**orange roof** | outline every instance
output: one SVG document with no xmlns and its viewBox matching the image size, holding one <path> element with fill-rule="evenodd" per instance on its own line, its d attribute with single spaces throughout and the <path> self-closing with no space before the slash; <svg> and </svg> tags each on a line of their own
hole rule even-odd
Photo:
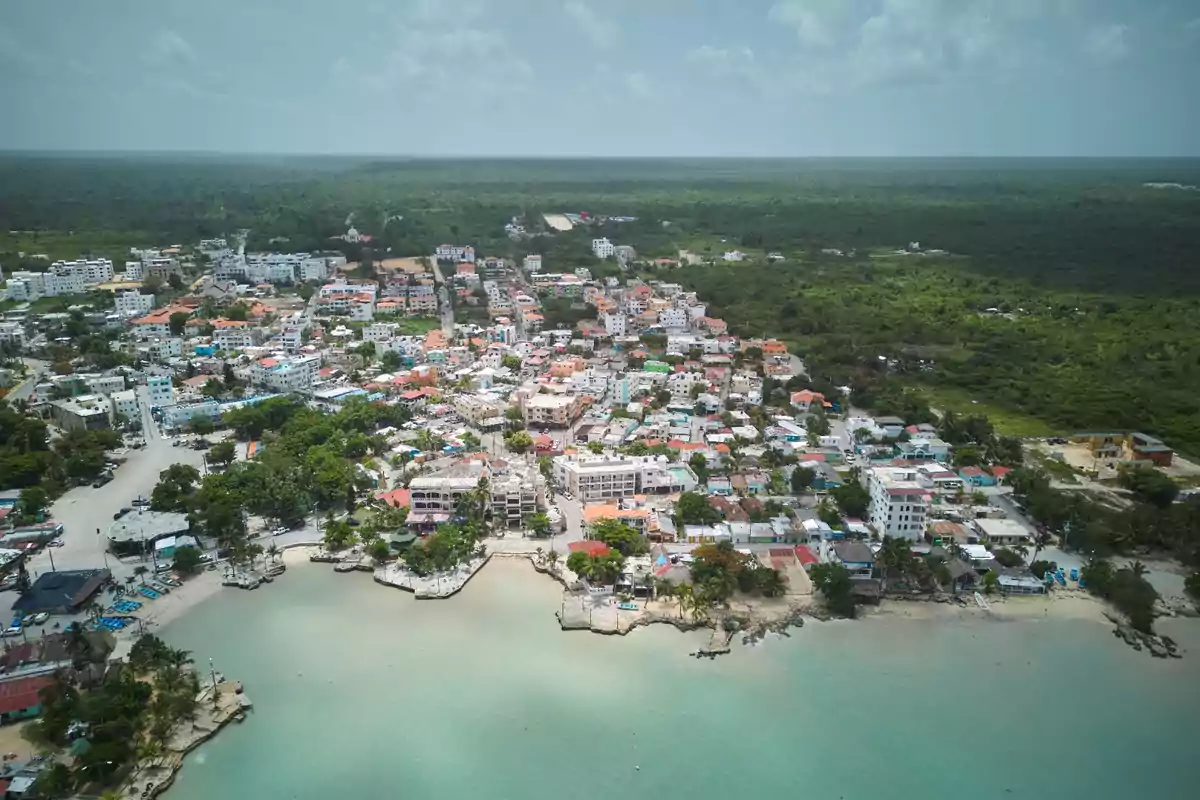
<svg viewBox="0 0 1200 800">
<path fill-rule="evenodd" d="M 144 316 L 133 321 L 133 324 L 168 324 L 171 316 L 177 313 L 185 313 L 189 315 L 193 314 L 193 309 L 188 308 L 176 305 L 172 305 L 154 311 Z"/>
<path fill-rule="evenodd" d="M 269 358 L 264 358 L 258 361 L 259 365 L 265 368 L 272 368 L 279 365 L 278 360 L 273 358 L 267 357 Z"/>
<path fill-rule="evenodd" d="M 724 443 L 719 443 L 713 448 L 718 452 L 723 454 L 727 454 L 732 452 L 730 447 Z"/>
<path fill-rule="evenodd" d="M 250 324 L 245 321 L 240 321 L 218 318 L 210 321 L 210 324 L 215 328 L 235 328 L 248 326 Z"/>
</svg>

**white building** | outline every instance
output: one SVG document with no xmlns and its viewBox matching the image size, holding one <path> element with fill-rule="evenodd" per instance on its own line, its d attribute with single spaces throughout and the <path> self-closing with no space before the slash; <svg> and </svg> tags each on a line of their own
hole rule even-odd
<svg viewBox="0 0 1200 800">
<path fill-rule="evenodd" d="M 212 335 L 212 343 L 217 349 L 226 351 L 241 350 L 259 345 L 262 340 L 262 334 L 259 328 L 248 325 L 227 325 L 215 328 Z"/>
<path fill-rule="evenodd" d="M 611 336 L 625 336 L 627 333 L 627 319 L 623 312 L 618 311 L 613 313 L 603 311 L 602 318 L 606 332 Z"/>
<path fill-rule="evenodd" d="M 318 355 L 308 356 L 280 358 L 273 357 L 263 358 L 251 365 L 250 372 L 250 379 L 253 384 L 264 387 L 272 391 L 283 393 L 290 392 L 306 392 L 311 389 L 322 361 Z"/>
<path fill-rule="evenodd" d="M 182 356 L 182 339 L 177 337 L 165 337 L 153 339 L 138 346 L 138 351 L 144 353 L 146 357 L 153 361 L 166 361 L 173 358 Z"/>
<path fill-rule="evenodd" d="M 140 405 L 136 391 L 130 389 L 116 392 L 109 395 L 114 420 L 122 418 L 129 422 L 140 423 L 141 417 Z"/>
<path fill-rule="evenodd" d="M 745 254 L 739 251 L 734 250 L 723 253 L 723 260 L 727 262 L 742 262 L 745 258 Z"/>
<path fill-rule="evenodd" d="M 124 279 L 129 282 L 143 280 L 144 276 L 143 264 L 139 261 L 127 261 L 125 264 Z"/>
<path fill-rule="evenodd" d="M 127 291 L 117 294 L 115 301 L 115 312 L 122 317 L 130 317 L 146 315 L 155 307 L 155 296 L 134 291 Z"/>
<path fill-rule="evenodd" d="M 545 427 L 566 427 L 572 423 L 581 415 L 583 408 L 582 397 L 569 395 L 535 394 L 524 402 L 524 412 L 527 425 Z"/>
<path fill-rule="evenodd" d="M 175 395 L 172 380 L 169 376 L 148 376 L 147 385 L 149 402 L 152 408 L 163 408 L 175 404 Z"/>
<path fill-rule="evenodd" d="M 593 239 L 592 244 L 592 249 L 595 256 L 602 259 L 610 257 L 615 253 L 615 246 L 607 237 L 601 238 Z"/>
<path fill-rule="evenodd" d="M 377 343 L 388 341 L 398 335 L 399 325 L 395 323 L 380 322 L 367 326 L 363 328 L 363 341 Z"/>
<path fill-rule="evenodd" d="M 689 317 L 686 309 L 677 307 L 660 310 L 658 319 L 659 324 L 668 329 L 686 329 L 689 324 Z"/>
<path fill-rule="evenodd" d="M 646 493 L 670 494 L 694 490 L 698 483 L 696 477 L 685 464 L 671 464 L 664 456 L 631 456 L 627 457 L 562 455 L 552 459 L 553 474 L 557 485 L 568 494 L 580 502 L 591 502 L 631 496 Z"/>
<path fill-rule="evenodd" d="M 667 381 L 667 388 L 671 395 L 671 403 L 676 404 L 693 404 L 693 400 L 691 395 L 693 387 L 698 386 L 707 388 L 708 382 L 703 373 L 697 372 L 681 372 L 669 374 Z"/>
<path fill-rule="evenodd" d="M 523 261 L 523 269 L 528 274 L 533 274 L 540 273 L 542 269 L 542 256 L 539 254 L 530 254 L 525 257 Z"/>
<path fill-rule="evenodd" d="M 868 491 L 870 496 L 869 521 L 879 535 L 904 538 L 914 541 L 920 540 L 925 533 L 930 497 L 930 489 L 922 485 L 915 469 L 902 467 L 875 467 L 868 470 Z"/>
<path fill-rule="evenodd" d="M 475 262 L 476 258 L 473 246 L 463 246 L 448 244 L 438 245 L 435 251 L 436 259 L 440 261 L 461 262 Z"/>
<path fill-rule="evenodd" d="M 0 322 L 0 344 L 12 344 L 19 348 L 24 348 L 26 341 L 26 336 L 24 328 L 22 324 L 18 322 Z"/>
</svg>

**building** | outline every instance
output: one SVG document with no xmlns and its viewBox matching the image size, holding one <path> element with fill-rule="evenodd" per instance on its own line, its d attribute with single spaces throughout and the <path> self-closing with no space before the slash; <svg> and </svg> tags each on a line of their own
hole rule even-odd
<svg viewBox="0 0 1200 800">
<path fill-rule="evenodd" d="M 528 274 L 536 274 L 541 272 L 543 267 L 542 256 L 539 254 L 531 254 L 526 256 L 523 261 L 523 269 Z"/>
<path fill-rule="evenodd" d="M 543 427 L 569 427 L 583 412 L 583 402 L 580 396 L 568 395 L 536 394 L 526 400 L 523 409 L 527 426 Z"/>
<path fill-rule="evenodd" d="M 149 401 L 151 408 L 159 408 L 174 405 L 175 401 L 172 379 L 168 376 L 148 376 L 147 383 Z"/>
<path fill-rule="evenodd" d="M 262 343 L 262 331 L 246 322 L 226 320 L 214 320 L 213 325 L 212 343 L 218 349 L 227 351 L 244 349 L 257 346 Z"/>
<path fill-rule="evenodd" d="M 627 333 L 626 316 L 621 311 L 615 311 L 611 312 L 602 312 L 601 317 L 604 325 L 605 331 L 609 336 L 625 336 Z"/>
<path fill-rule="evenodd" d="M 999 547 L 1016 547 L 1033 545 L 1033 536 L 1025 527 L 1015 520 L 982 518 L 973 520 L 971 524 L 982 540 L 984 544 Z"/>
<path fill-rule="evenodd" d="M 538 512 L 545 504 L 545 495 L 540 474 L 535 470 L 527 468 L 525 464 L 509 463 L 500 470 L 493 470 L 490 481 L 492 500 L 492 519 L 497 524 L 503 524 L 510 528 L 521 527 L 529 516 Z"/>
<path fill-rule="evenodd" d="M 110 428 L 110 405 L 104 397 L 96 395 L 82 395 L 77 397 L 55 401 L 50 404 L 52 417 L 59 426 L 66 430 L 88 430 Z"/>
<path fill-rule="evenodd" d="M 306 392 L 311 389 L 322 361 L 318 355 L 294 357 L 269 357 L 258 360 L 250 368 L 250 380 L 254 384 L 279 393 L 295 392 Z"/>
<path fill-rule="evenodd" d="M 191 422 L 197 419 L 205 419 L 215 422 L 221 418 L 221 406 L 216 400 L 207 400 L 199 402 L 173 405 L 162 409 L 162 424 L 165 429 L 176 430 L 184 427 Z"/>
<path fill-rule="evenodd" d="M 155 303 L 155 296 L 134 291 L 126 291 L 117 294 L 115 300 L 115 312 L 123 318 L 145 316 L 153 310 Z"/>
<path fill-rule="evenodd" d="M 0 344 L 5 345 L 12 345 L 19 349 L 23 349 L 26 344 L 26 336 L 24 328 L 22 324 L 18 322 L 0 322 Z"/>
<path fill-rule="evenodd" d="M 45 612 L 53 614 L 72 614 L 81 611 L 111 577 L 109 569 L 94 569 L 90 570 L 64 570 L 44 572 L 34 581 L 29 590 L 21 595 L 11 608 L 19 615 Z"/>
<path fill-rule="evenodd" d="M 605 259 L 614 255 L 615 250 L 615 246 L 608 238 L 598 238 L 592 240 L 592 248 L 594 255 L 598 258 Z"/>
<path fill-rule="evenodd" d="M 489 471 L 484 464 L 476 462 L 455 465 L 445 470 L 415 478 L 409 483 L 410 511 L 407 521 L 411 527 L 432 527 L 449 521 L 466 495 L 478 487 L 482 478 L 489 477 Z"/>
<path fill-rule="evenodd" d="M 930 489 L 922 485 L 916 471 L 910 468 L 894 467 L 875 467 L 868 470 L 868 491 L 870 496 L 869 521 L 879 536 L 889 536 L 909 539 L 914 541 L 922 539 L 924 535 L 930 498 Z"/>
<path fill-rule="evenodd" d="M 152 552 L 152 546 L 158 540 L 185 534 L 191 529 L 187 514 L 172 512 L 153 511 L 146 509 L 137 509 L 123 516 L 111 524 L 108 531 L 109 548 L 117 552 Z"/>
<path fill-rule="evenodd" d="M 54 685 L 55 681 L 51 675 L 43 674 L 36 674 L 0 682 L 0 724 L 7 724 L 36 717 L 41 714 L 42 703 L 40 694 L 42 690 Z"/>
<path fill-rule="evenodd" d="M 133 331 L 138 338 L 145 339 L 160 337 L 167 337 L 171 335 L 170 320 L 171 316 L 178 313 L 191 315 L 192 309 L 180 306 L 169 306 L 151 312 L 143 316 L 132 320 Z"/>
<path fill-rule="evenodd" d="M 435 252 L 435 256 L 438 261 L 443 261 L 456 263 L 461 262 L 476 262 L 475 251 L 473 246 L 464 246 L 448 244 L 443 244 L 436 247 Z"/>
<path fill-rule="evenodd" d="M 109 395 L 113 420 L 123 420 L 133 423 L 140 423 L 141 419 L 140 405 L 136 391 L 131 389 L 115 392 Z"/>
<path fill-rule="evenodd" d="M 563 455 L 553 458 L 552 465 L 556 484 L 565 492 L 581 502 L 596 502 L 642 494 L 671 494 L 694 490 L 699 483 L 687 465 L 670 463 L 664 456 L 639 456 L 619 457 L 603 455 L 596 456 Z"/>
</svg>

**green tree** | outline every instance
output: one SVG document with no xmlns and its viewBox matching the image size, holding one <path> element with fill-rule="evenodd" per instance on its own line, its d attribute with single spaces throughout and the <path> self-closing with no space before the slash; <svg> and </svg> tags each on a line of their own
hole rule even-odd
<svg viewBox="0 0 1200 800">
<path fill-rule="evenodd" d="M 537 512 L 526 517 L 525 522 L 525 527 L 536 537 L 541 538 L 545 538 L 552 535 L 551 522 L 547 514 L 541 512 Z"/>
<path fill-rule="evenodd" d="M 191 575 L 195 574 L 201 570 L 203 564 L 200 551 L 196 548 L 192 547 L 181 547 L 176 549 L 173 562 L 174 569 L 185 575 Z"/>
<path fill-rule="evenodd" d="M 810 468 L 800 467 L 798 466 L 793 468 L 790 478 L 790 485 L 792 493 L 797 495 L 802 494 L 810 489 L 816 476 L 815 471 Z"/>
<path fill-rule="evenodd" d="M 203 396 L 215 399 L 220 397 L 225 391 L 225 387 L 221 381 L 215 377 L 211 377 L 205 383 L 201 389 L 201 393 Z"/>
<path fill-rule="evenodd" d="M 680 495 L 676 508 L 676 516 L 682 525 L 708 525 L 719 521 L 723 518 L 720 513 L 708 503 L 706 496 L 693 492 L 685 492 Z"/>
<path fill-rule="evenodd" d="M 857 609 L 854 601 L 852 580 L 849 572 L 843 565 L 835 563 L 821 563 L 813 566 L 810 573 L 813 584 L 821 593 L 829 610 L 840 617 L 855 618 Z"/>
<path fill-rule="evenodd" d="M 170 331 L 173 336 L 181 336 L 191 317 L 190 312 L 182 312 L 176 312 L 171 314 L 168 321 Z"/>
<path fill-rule="evenodd" d="M 648 552 L 649 548 L 644 536 L 634 528 L 613 519 L 603 519 L 598 521 L 591 526 L 591 538 L 603 542 L 609 547 L 620 552 L 625 556 L 638 555 Z"/>
<path fill-rule="evenodd" d="M 1118 482 L 1120 486 L 1132 492 L 1137 499 L 1160 508 L 1167 508 L 1174 502 L 1180 491 L 1179 485 L 1168 476 L 1153 468 L 1140 465 L 1123 465 L 1118 474 Z"/>
<path fill-rule="evenodd" d="M 859 480 L 859 473 L 858 469 L 853 469 L 848 480 L 844 483 L 834 488 L 830 493 L 843 515 L 858 518 L 865 518 L 868 514 L 870 496 Z"/>
<path fill-rule="evenodd" d="M 201 478 L 199 471 L 193 466 L 182 464 L 174 464 L 161 472 L 159 479 L 150 495 L 150 508 L 155 511 L 185 512 L 189 510 Z"/>
<path fill-rule="evenodd" d="M 29 521 L 36 520 L 47 508 L 49 504 L 49 494 L 39 486 L 30 486 L 21 490 L 15 509 L 17 517 L 23 521 Z"/>
<path fill-rule="evenodd" d="M 707 459 L 703 453 L 695 453 L 688 459 L 688 465 L 696 475 L 700 483 L 706 483 L 710 474 Z"/>
<path fill-rule="evenodd" d="M 593 454 L 598 455 L 603 454 L 605 448 L 603 443 L 598 441 L 594 441 L 587 444 L 587 449 Z"/>
<path fill-rule="evenodd" d="M 533 442 L 532 438 L 528 432 L 523 430 L 510 432 L 504 436 L 504 440 L 507 447 L 511 450 L 517 453 L 525 453 L 533 446 Z"/>
<path fill-rule="evenodd" d="M 233 462 L 236 457 L 236 444 L 231 440 L 223 440 L 215 444 L 210 449 L 207 457 L 210 462 L 227 465 Z"/>
</svg>

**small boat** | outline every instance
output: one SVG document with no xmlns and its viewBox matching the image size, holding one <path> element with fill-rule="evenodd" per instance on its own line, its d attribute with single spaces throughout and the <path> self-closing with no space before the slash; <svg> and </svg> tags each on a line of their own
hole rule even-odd
<svg viewBox="0 0 1200 800">
<path fill-rule="evenodd" d="M 635 603 L 619 603 L 618 608 L 622 610 L 629 610 L 636 611 L 640 607 Z"/>
<path fill-rule="evenodd" d="M 334 569 L 335 572 L 349 572 L 357 570 L 357 563 L 341 561 L 335 564 Z"/>
<path fill-rule="evenodd" d="M 1061 570 L 1055 573 L 1055 579 L 1060 586 L 1066 586 L 1066 580 L 1063 572 Z"/>
<path fill-rule="evenodd" d="M 984 598 L 979 592 L 975 592 L 974 597 L 976 604 L 982 609 L 986 611 L 990 611 L 990 606 Z"/>
<path fill-rule="evenodd" d="M 1079 581 L 1079 572 L 1078 568 L 1073 567 L 1070 571 L 1069 575 L 1069 579 L 1073 582 Z"/>
</svg>

